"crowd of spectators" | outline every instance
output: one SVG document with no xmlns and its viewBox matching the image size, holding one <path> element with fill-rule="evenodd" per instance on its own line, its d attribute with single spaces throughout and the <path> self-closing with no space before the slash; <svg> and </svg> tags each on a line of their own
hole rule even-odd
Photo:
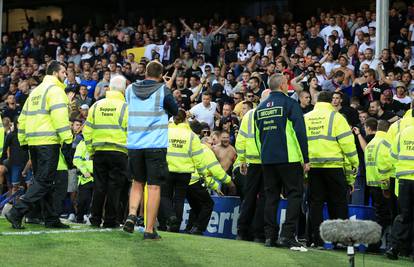
<svg viewBox="0 0 414 267">
<path fill-rule="evenodd" d="M 111 76 L 119 74 L 125 75 L 129 83 L 145 79 L 145 65 L 152 60 L 159 60 L 165 67 L 165 80 L 174 79 L 172 91 L 179 106 L 187 111 L 189 116 L 201 123 L 200 128 L 201 136 L 211 136 L 219 159 L 226 171 L 231 172 L 236 153 L 226 153 L 227 159 L 220 151 L 234 145 L 240 122 L 246 112 L 257 106 L 261 94 L 268 86 L 268 78 L 275 73 L 283 73 L 289 79 L 289 95 L 298 101 L 304 113 L 311 111 L 319 92 L 325 90 L 335 92 L 333 106 L 343 114 L 354 131 L 364 135 L 364 123 L 368 117 L 396 122 L 409 109 L 414 95 L 414 61 L 412 44 L 414 40 L 414 6 L 408 6 L 397 0 L 390 9 L 389 47 L 381 51 L 379 58 L 375 58 L 376 27 L 376 15 L 371 6 L 359 11 L 322 12 L 301 22 L 275 23 L 276 14 L 269 14 L 253 18 L 241 17 L 234 19 L 211 19 L 203 22 L 193 18 L 168 20 L 139 18 L 137 23 L 129 23 L 124 19 L 98 27 L 94 25 L 63 25 L 58 22 L 52 22 L 42 25 L 29 19 L 29 28 L 19 32 L 7 33 L 2 36 L 0 55 L 0 110 L 7 135 L 4 156 L 6 168 L 2 167 L 0 184 L 6 184 L 5 175 L 6 170 L 10 173 L 14 166 L 26 177 L 27 155 L 16 160 L 14 154 L 26 152 L 17 150 L 15 142 L 16 120 L 29 93 L 42 81 L 47 63 L 54 59 L 67 64 L 66 90 L 70 103 L 70 116 L 73 121 L 84 121 L 92 104 L 105 96 Z M 145 57 L 137 58 L 126 50 L 134 47 L 146 47 Z"/>
</svg>

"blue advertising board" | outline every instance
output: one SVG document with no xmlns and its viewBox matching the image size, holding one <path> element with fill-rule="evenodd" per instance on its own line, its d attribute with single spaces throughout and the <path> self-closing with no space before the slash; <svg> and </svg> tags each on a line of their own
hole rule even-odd
<svg viewBox="0 0 414 267">
<path fill-rule="evenodd" d="M 239 197 L 223 197 L 211 196 L 215 204 L 206 232 L 203 234 L 207 236 L 234 239 L 237 234 L 237 223 L 240 213 L 240 201 Z M 372 207 L 356 205 L 349 205 L 349 215 L 350 219 L 371 220 L 375 220 L 375 211 Z M 287 201 L 285 200 L 281 200 L 279 206 L 277 214 L 278 218 L 277 220 L 280 226 L 284 222 L 286 213 Z M 189 217 L 190 205 L 186 202 L 184 207 L 183 220 L 180 230 L 184 230 Z M 328 219 L 328 214 L 326 206 L 324 208 L 324 220 Z"/>
</svg>

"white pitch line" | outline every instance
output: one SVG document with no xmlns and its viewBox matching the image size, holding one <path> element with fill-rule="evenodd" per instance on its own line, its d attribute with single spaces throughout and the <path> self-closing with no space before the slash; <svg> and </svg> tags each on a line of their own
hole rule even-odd
<svg viewBox="0 0 414 267">
<path fill-rule="evenodd" d="M 1 232 L 0 235 L 10 236 L 15 235 L 23 235 L 21 236 L 30 235 L 50 234 L 73 233 L 78 233 L 97 232 L 106 232 L 119 231 L 122 229 L 117 229 L 106 228 L 102 229 L 90 229 L 70 230 L 60 230 L 40 231 L 27 231 L 5 232 Z"/>
</svg>

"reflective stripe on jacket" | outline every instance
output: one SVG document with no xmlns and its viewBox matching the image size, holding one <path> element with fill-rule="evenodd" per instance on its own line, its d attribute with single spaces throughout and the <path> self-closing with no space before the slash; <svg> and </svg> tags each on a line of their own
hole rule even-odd
<svg viewBox="0 0 414 267">
<path fill-rule="evenodd" d="M 168 140 L 169 146 L 167 150 L 167 158 L 168 168 L 170 172 L 185 173 L 193 173 L 197 169 L 203 169 L 203 149 L 199 137 L 191 131 L 191 129 L 188 123 L 184 122 L 177 125 L 174 123 L 170 123 L 168 129 Z"/>
<path fill-rule="evenodd" d="M 42 145 L 61 144 L 66 143 L 70 144 L 72 141 L 72 134 L 69 121 L 68 99 L 64 90 L 66 86 L 54 76 L 50 75 L 46 75 L 42 83 L 31 92 L 23 107 L 18 121 L 19 123 L 18 135 L 19 143 L 22 145 L 37 146 Z"/>
<path fill-rule="evenodd" d="M 340 113 L 336 112 L 330 103 L 322 103 L 320 102 L 315 105 L 314 110 L 306 114 L 305 115 L 306 130 L 308 139 L 309 153 L 309 159 L 312 168 L 343 168 L 345 162 L 344 158 L 347 157 L 353 169 L 358 168 L 359 162 L 354 137 L 346 120 Z"/>
<path fill-rule="evenodd" d="M 83 134 L 86 146 L 90 155 L 93 155 L 95 151 L 117 151 L 127 153 L 126 145 L 127 133 L 127 127 L 128 107 L 122 93 L 117 91 L 107 91 L 105 99 L 100 100 L 93 104 L 89 112 L 88 117 L 83 129 Z"/>
<path fill-rule="evenodd" d="M 386 132 L 377 131 L 374 138 L 369 142 L 365 149 L 364 158 L 365 156 L 366 176 L 367 186 L 380 187 L 383 189 L 388 189 L 389 185 L 389 179 L 392 172 L 392 164 L 389 151 L 391 146 L 386 139 Z"/>
<path fill-rule="evenodd" d="M 237 137 L 236 141 L 235 146 L 237 152 L 238 162 L 243 163 L 248 163 L 261 164 L 260 155 L 256 143 L 254 133 L 254 116 L 255 108 L 247 112 L 243 118 L 241 124 Z"/>
</svg>

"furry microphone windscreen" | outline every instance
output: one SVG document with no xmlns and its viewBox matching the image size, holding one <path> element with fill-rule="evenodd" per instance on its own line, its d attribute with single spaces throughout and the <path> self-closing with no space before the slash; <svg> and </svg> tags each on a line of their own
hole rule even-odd
<svg viewBox="0 0 414 267">
<path fill-rule="evenodd" d="M 328 220 L 323 222 L 320 227 L 320 234 L 322 239 L 326 242 L 337 242 L 345 245 L 362 244 L 373 244 L 379 242 L 381 235 L 381 226 L 375 222 L 367 220 L 342 220 L 338 219 L 336 220 Z"/>
</svg>

